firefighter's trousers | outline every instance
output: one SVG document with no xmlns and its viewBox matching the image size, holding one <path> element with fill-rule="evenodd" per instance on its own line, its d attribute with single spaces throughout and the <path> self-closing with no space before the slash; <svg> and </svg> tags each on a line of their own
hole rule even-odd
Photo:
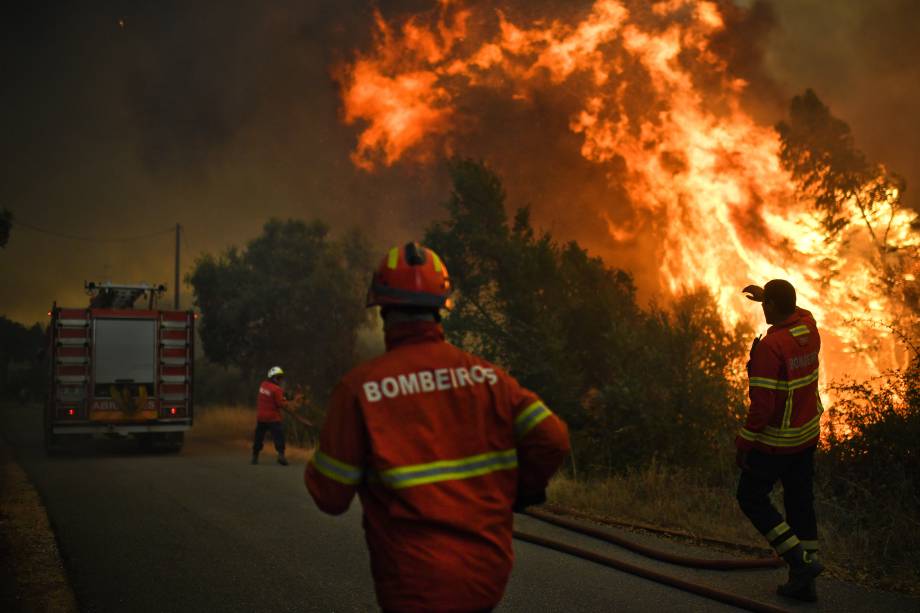
<svg viewBox="0 0 920 613">
<path fill-rule="evenodd" d="M 254 435 L 253 454 L 257 455 L 263 447 L 264 439 L 266 432 L 271 432 L 275 448 L 279 455 L 283 455 L 285 450 L 285 443 L 283 427 L 281 422 L 260 422 L 257 423 Z"/>
<path fill-rule="evenodd" d="M 762 533 L 770 544 L 781 555 L 800 543 L 806 551 L 817 552 L 817 525 L 814 507 L 813 484 L 815 447 L 797 453 L 785 455 L 773 455 L 754 450 L 750 451 L 747 458 L 749 469 L 742 471 L 737 492 L 737 499 L 742 510 L 758 531 Z M 771 503 L 769 496 L 777 480 L 783 482 L 785 519 Z"/>
</svg>

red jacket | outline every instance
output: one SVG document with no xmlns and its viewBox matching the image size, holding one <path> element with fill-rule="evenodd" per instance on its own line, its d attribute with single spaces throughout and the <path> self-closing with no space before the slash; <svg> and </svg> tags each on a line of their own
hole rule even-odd
<svg viewBox="0 0 920 613">
<path fill-rule="evenodd" d="M 816 445 L 820 432 L 820 417 L 823 410 L 818 389 L 820 338 L 814 318 L 809 311 L 800 308 L 786 320 L 769 328 L 765 337 L 752 350 L 749 368 L 751 406 L 746 422 L 735 440 L 739 449 L 755 449 L 774 454 L 787 454 L 796 452 Z"/>
<path fill-rule="evenodd" d="M 278 422 L 282 420 L 281 409 L 286 406 L 286 400 L 284 396 L 282 388 L 270 380 L 265 380 L 260 385 L 258 397 L 258 402 L 257 421 L 262 422 Z"/>
<path fill-rule="evenodd" d="M 444 342 L 442 326 L 432 323 L 408 323 L 387 331 L 387 353 L 348 372 L 334 391 L 317 450 L 306 468 L 305 482 L 319 509 L 331 514 L 345 513 L 356 491 L 364 509 L 364 525 L 378 601 L 383 608 L 405 612 L 468 611 L 494 607 L 501 599 L 512 567 L 512 506 L 517 496 L 540 494 L 569 451 L 567 427 L 531 392 L 521 387 L 514 378 L 491 364 Z"/>
</svg>

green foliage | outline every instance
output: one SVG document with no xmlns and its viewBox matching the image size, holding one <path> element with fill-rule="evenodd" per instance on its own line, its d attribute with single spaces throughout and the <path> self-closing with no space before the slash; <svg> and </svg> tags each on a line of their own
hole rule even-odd
<svg viewBox="0 0 920 613">
<path fill-rule="evenodd" d="M 251 384 L 242 374 L 239 367 L 218 365 L 203 357 L 195 360 L 195 398 L 198 406 L 207 405 L 230 406 L 247 405 L 254 405 L 256 392 Z"/>
<path fill-rule="evenodd" d="M 2 209 L 0 212 L 0 248 L 4 248 L 9 240 L 13 217 L 11 212 L 6 209 Z"/>
<path fill-rule="evenodd" d="M 454 188 L 446 207 L 450 218 L 429 228 L 424 241 L 443 256 L 457 289 L 456 306 L 444 324 L 451 341 L 506 367 L 525 386 L 535 390 L 570 424 L 578 464 L 594 469 L 612 470 L 656 456 L 681 460 L 720 455 L 734 422 L 727 408 L 739 403 L 738 387 L 728 376 L 744 350 L 739 333 L 726 331 L 711 298 L 705 292 L 690 293 L 666 310 L 638 308 L 632 276 L 591 256 L 575 242 L 562 244 L 533 228 L 527 208 L 518 209 L 510 221 L 505 213 L 505 194 L 498 177 L 481 162 L 455 159 L 449 166 Z"/>
<path fill-rule="evenodd" d="M 336 240 L 330 238 L 327 226 L 322 223 L 272 219 L 264 225 L 262 234 L 248 243 L 243 250 L 232 246 L 219 256 L 207 254 L 199 258 L 187 279 L 194 289 L 196 303 L 202 314 L 199 330 L 206 357 L 217 365 L 239 367 L 242 378 L 253 386 L 272 365 L 282 365 L 290 382 L 306 386 L 313 402 L 324 403 L 334 384 L 356 361 L 356 338 L 358 330 L 368 319 L 363 299 L 370 262 L 370 254 L 364 238 L 355 232 Z"/>
<path fill-rule="evenodd" d="M 42 353 L 45 341 L 44 329 L 38 324 L 27 327 L 0 315 L 0 396 L 8 398 L 23 400 L 29 399 L 34 400 L 41 398 L 44 385 L 44 371 L 42 365 Z"/>
<path fill-rule="evenodd" d="M 872 558 L 885 558 L 889 564 L 911 565 L 916 571 L 916 552 L 920 551 L 920 455 L 917 444 L 920 439 L 920 364 L 915 360 L 908 369 L 890 372 L 873 380 L 842 383 L 830 386 L 836 397 L 835 406 L 830 412 L 831 431 L 820 459 L 818 475 L 835 504 L 848 510 L 846 528 L 856 534 L 872 534 L 865 544 Z"/>
</svg>

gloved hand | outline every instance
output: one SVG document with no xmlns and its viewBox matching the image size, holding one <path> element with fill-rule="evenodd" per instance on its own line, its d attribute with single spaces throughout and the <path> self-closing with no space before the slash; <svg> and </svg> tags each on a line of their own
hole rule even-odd
<svg viewBox="0 0 920 613">
<path fill-rule="evenodd" d="M 748 450 L 738 449 L 736 453 L 736 463 L 739 468 L 743 470 L 749 470 L 748 457 Z"/>
<path fill-rule="evenodd" d="M 751 284 L 745 287 L 742 291 L 748 299 L 754 301 L 759 302 L 763 302 L 764 294 L 764 290 L 759 286 Z"/>
<path fill-rule="evenodd" d="M 544 503 L 546 499 L 545 489 L 539 492 L 526 494 L 519 491 L 516 499 L 512 507 L 513 512 L 518 513 L 524 512 L 528 506 L 530 506 Z"/>
</svg>

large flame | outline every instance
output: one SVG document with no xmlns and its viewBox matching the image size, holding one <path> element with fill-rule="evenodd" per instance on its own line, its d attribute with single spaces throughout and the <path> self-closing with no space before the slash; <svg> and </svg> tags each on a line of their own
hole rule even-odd
<svg viewBox="0 0 920 613">
<path fill-rule="evenodd" d="M 712 48 L 712 39 L 726 27 L 720 5 L 704 0 L 670 0 L 626 6 L 617 0 L 597 0 L 578 22 L 546 21 L 515 25 L 501 10 L 482 16 L 442 0 L 435 14 L 418 16 L 390 25 L 378 12 L 376 46 L 345 67 L 341 79 L 346 122 L 365 122 L 352 160 L 367 171 L 409 156 L 424 160 L 462 131 L 476 113 L 459 114 L 457 99 L 472 88 L 489 88 L 525 100 L 538 88 L 563 88 L 579 99 L 580 111 L 570 118 L 569 128 L 584 139 L 580 153 L 589 161 L 622 169 L 616 173 L 638 213 L 628 225 L 615 223 L 602 202 L 596 203 L 614 241 L 625 241 L 649 231 L 658 237 L 658 272 L 663 290 L 673 292 L 700 285 L 712 290 L 728 323 L 745 320 L 762 327 L 761 315 L 738 292 L 746 285 L 784 277 L 797 288 L 800 304 L 813 311 L 823 331 L 825 376 L 870 376 L 903 361 L 889 330 L 875 322 L 889 322 L 900 308 L 878 280 L 878 262 L 889 248 L 917 247 L 918 239 L 910 227 L 915 215 L 893 207 L 897 194 L 862 209 L 850 200 L 843 214 L 851 220 L 842 234 L 829 241 L 810 203 L 798 194 L 794 182 L 780 162 L 778 133 L 757 123 L 740 103 L 747 83 L 730 75 L 725 61 Z M 872 233 L 878 225 L 890 227 L 884 246 Z"/>
</svg>

